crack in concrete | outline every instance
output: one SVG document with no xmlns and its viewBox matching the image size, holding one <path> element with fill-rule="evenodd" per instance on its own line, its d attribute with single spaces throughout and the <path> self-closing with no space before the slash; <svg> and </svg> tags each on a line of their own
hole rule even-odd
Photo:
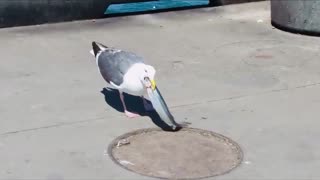
<svg viewBox="0 0 320 180">
<path fill-rule="evenodd" d="M 245 95 L 233 96 L 225 98 L 219 99 L 213 99 L 201 102 L 196 102 L 179 105 L 169 107 L 173 109 L 177 108 L 186 107 L 204 104 L 209 103 L 232 100 L 245 98 L 250 97 L 254 97 L 268 94 L 286 91 L 305 88 L 312 87 L 320 85 L 320 81 L 319 83 L 315 83 L 297 86 L 296 87 L 288 88 L 276 89 L 259 93 Z M 108 117 L 96 117 L 98 118 L 89 119 L 73 122 L 63 123 L 45 126 L 33 128 L 17 130 L 15 131 L 11 131 L 0 134 L 0 136 L 4 136 L 21 133 L 45 129 L 62 127 L 75 125 L 76 124 L 88 123 L 98 121 Z"/>
</svg>

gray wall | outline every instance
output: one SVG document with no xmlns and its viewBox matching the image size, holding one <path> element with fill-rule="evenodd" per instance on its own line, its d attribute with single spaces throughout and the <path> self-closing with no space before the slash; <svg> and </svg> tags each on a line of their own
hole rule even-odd
<svg viewBox="0 0 320 180">
<path fill-rule="evenodd" d="M 71 21 L 69 20 L 81 19 L 94 18 L 101 17 L 103 14 L 107 5 L 107 1 L 103 0 L 0 0 L 0 27 L 4 27 L 22 25 L 39 24 L 48 22 Z"/>
<path fill-rule="evenodd" d="M 209 0 L 210 4 L 214 6 L 227 5 L 231 4 L 246 3 L 251 2 L 266 1 L 264 0 Z"/>
<path fill-rule="evenodd" d="M 90 19 L 103 17 L 107 6 L 111 4 L 118 3 L 131 2 L 152 1 L 150 0 L 0 0 L 0 28 L 5 27 L 19 26 L 26 25 L 31 25 L 56 22 L 77 20 L 84 19 Z M 211 5 L 221 5 L 237 3 L 257 1 L 262 1 L 260 0 L 211 0 Z"/>
</svg>

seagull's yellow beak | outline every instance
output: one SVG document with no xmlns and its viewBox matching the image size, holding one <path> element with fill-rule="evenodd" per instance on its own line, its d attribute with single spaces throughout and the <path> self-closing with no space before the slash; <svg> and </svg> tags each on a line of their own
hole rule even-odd
<svg viewBox="0 0 320 180">
<path fill-rule="evenodd" d="M 155 80 L 151 80 L 151 84 L 152 90 L 155 90 L 156 86 L 156 84 Z"/>
</svg>

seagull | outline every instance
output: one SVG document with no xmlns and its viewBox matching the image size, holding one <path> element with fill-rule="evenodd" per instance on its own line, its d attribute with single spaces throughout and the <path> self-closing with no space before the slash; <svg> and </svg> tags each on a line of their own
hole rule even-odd
<svg viewBox="0 0 320 180">
<path fill-rule="evenodd" d="M 140 96 L 143 100 L 144 106 L 147 111 L 154 109 L 159 115 L 162 120 L 174 130 L 178 127 L 182 127 L 181 124 L 176 123 L 156 85 L 155 78 L 156 71 L 154 67 L 150 65 L 144 63 L 144 59 L 134 53 L 106 46 L 100 43 L 96 42 L 92 42 L 92 47 L 91 54 L 95 57 L 97 66 L 101 74 L 105 81 L 119 91 L 120 99 L 123 106 L 125 115 L 130 118 L 138 117 L 139 115 L 133 112 L 128 112 L 125 102 L 123 92 L 135 96 Z M 146 102 L 145 98 L 150 99 L 152 106 Z"/>
</svg>

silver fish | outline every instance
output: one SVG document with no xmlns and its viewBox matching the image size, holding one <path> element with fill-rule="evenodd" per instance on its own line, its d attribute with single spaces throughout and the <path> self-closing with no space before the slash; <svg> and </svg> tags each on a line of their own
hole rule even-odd
<svg viewBox="0 0 320 180">
<path fill-rule="evenodd" d="M 153 106 L 156 111 L 160 117 L 162 121 L 164 121 L 167 125 L 171 127 L 172 130 L 177 130 L 177 128 L 187 127 L 185 126 L 188 124 L 178 124 L 175 120 L 173 116 L 170 112 L 167 105 L 164 100 L 158 88 L 156 86 L 154 90 L 153 90 L 150 88 L 147 89 L 148 95 Z"/>
</svg>

